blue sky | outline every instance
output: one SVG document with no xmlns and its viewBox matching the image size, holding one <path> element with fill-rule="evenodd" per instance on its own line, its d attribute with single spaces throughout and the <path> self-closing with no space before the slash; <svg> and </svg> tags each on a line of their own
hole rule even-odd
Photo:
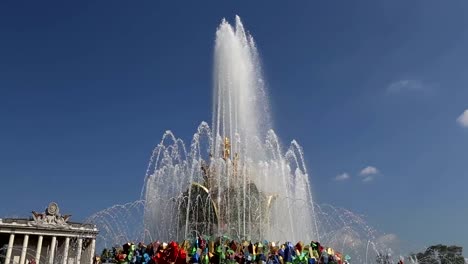
<svg viewBox="0 0 468 264">
<path fill-rule="evenodd" d="M 2 216 L 27 216 L 31 210 L 39 210 L 51 201 L 56 201 L 78 221 L 102 208 L 138 199 L 151 150 L 168 128 L 188 142 L 201 120 L 211 121 L 211 80 L 214 33 L 223 16 L 232 22 L 238 13 L 258 44 L 269 89 L 275 129 L 284 143 L 296 138 L 304 148 L 316 200 L 347 208 L 368 218 L 369 223 L 383 232 L 396 234 L 401 240 L 420 246 L 435 243 L 459 244 L 468 248 L 468 191 L 468 112 L 462 116 L 468 105 L 468 2 L 462 0 L 448 1 L 368 1 L 285 1 L 228 2 L 216 1 L 84 1 L 72 2 L 12 1 L 0 3 L 0 164 Z"/>
</svg>

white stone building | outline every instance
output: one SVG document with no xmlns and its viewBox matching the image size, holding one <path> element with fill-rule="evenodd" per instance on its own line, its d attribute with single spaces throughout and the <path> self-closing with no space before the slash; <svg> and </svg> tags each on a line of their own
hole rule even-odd
<svg viewBox="0 0 468 264">
<path fill-rule="evenodd" d="M 92 264 L 95 253 L 95 241 L 98 231 L 94 225 L 69 222 L 70 215 L 60 215 L 58 204 L 51 202 L 44 213 L 38 213 L 33 210 L 31 219 L 11 218 L 0 219 L 0 264 L 26 264 L 30 263 L 43 264 Z"/>
</svg>

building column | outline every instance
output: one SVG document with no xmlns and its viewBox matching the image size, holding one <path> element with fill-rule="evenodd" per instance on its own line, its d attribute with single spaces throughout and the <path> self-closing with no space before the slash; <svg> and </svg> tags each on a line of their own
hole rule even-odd
<svg viewBox="0 0 468 264">
<path fill-rule="evenodd" d="M 5 260 L 5 264 L 10 264 L 10 262 L 12 251 L 14 245 L 14 241 L 15 235 L 14 233 L 11 233 L 9 238 L 9 242 L 8 246 Z"/>
<path fill-rule="evenodd" d="M 90 255 L 90 262 L 88 263 L 93 264 L 94 257 L 95 253 L 95 249 L 96 243 L 95 239 L 93 238 L 91 242 Z"/>
<path fill-rule="evenodd" d="M 67 264 L 68 263 L 68 259 L 69 243 L 70 239 L 71 238 L 67 237 L 66 236 L 65 241 L 63 256 L 63 264 Z"/>
<path fill-rule="evenodd" d="M 82 246 L 82 242 L 83 242 L 82 238 L 79 238 L 78 240 L 77 253 L 76 260 L 76 264 L 82 264 L 79 262 L 81 262 Z"/>
<path fill-rule="evenodd" d="M 24 236 L 22 249 L 21 254 L 20 260 L 20 264 L 25 264 L 27 250 L 28 246 L 29 236 L 30 235 L 26 234 Z"/>
<path fill-rule="evenodd" d="M 43 237 L 41 234 L 38 238 L 38 240 L 37 245 L 35 258 L 36 264 L 39 264 L 40 260 L 42 247 Z"/>
<path fill-rule="evenodd" d="M 52 239 L 50 251 L 49 262 L 49 264 L 53 264 L 54 263 L 55 251 L 56 244 L 57 240 L 56 241 L 56 236 L 53 236 Z"/>
</svg>

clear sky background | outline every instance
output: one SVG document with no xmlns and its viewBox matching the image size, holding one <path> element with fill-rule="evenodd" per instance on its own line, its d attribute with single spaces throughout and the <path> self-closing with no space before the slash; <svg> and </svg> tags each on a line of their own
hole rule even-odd
<svg viewBox="0 0 468 264">
<path fill-rule="evenodd" d="M 349 209 L 365 216 L 370 224 L 383 232 L 396 234 L 402 241 L 419 246 L 437 243 L 457 244 L 468 248 L 468 114 L 461 116 L 468 107 L 468 2 L 463 0 L 445 1 L 434 0 L 392 1 L 369 0 L 365 1 L 126 1 L 1 1 L 0 7 L 0 216 L 27 216 L 31 210 L 41 210 L 51 201 L 59 202 L 63 213 L 73 213 L 73 219 L 81 220 L 105 207 L 138 199 L 151 152 L 166 129 L 170 129 L 186 141 L 190 140 L 200 121 L 211 121 L 212 62 L 215 29 L 224 16 L 232 23 L 237 13 L 256 40 L 262 59 L 270 96 L 275 129 L 285 145 L 294 138 L 303 145 L 316 201 Z"/>
</svg>

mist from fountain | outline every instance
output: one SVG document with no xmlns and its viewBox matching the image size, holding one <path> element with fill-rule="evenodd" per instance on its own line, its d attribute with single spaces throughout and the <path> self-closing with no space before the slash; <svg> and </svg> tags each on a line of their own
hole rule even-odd
<svg viewBox="0 0 468 264">
<path fill-rule="evenodd" d="M 334 249 L 344 254 L 352 257 L 352 263 L 374 263 L 378 255 L 391 256 L 392 259 L 397 260 L 399 256 L 407 253 L 401 252 L 402 248 L 400 242 L 393 234 L 382 234 L 367 224 L 364 217 L 343 208 L 338 208 L 328 204 L 319 205 L 315 204 L 315 211 L 321 236 L 319 242 L 323 245 Z M 96 224 L 100 232 L 97 238 L 96 248 L 100 251 L 105 248 L 109 249 L 114 246 L 118 247 L 130 241 L 137 243 L 141 241 L 146 243 L 158 240 L 161 241 L 168 241 L 152 235 L 150 231 L 146 228 L 143 222 L 145 207 L 145 201 L 139 200 L 134 202 L 121 205 L 116 205 L 98 212 L 87 219 L 85 223 L 91 223 Z M 296 242 L 297 240 L 288 239 L 278 241 L 282 242 L 291 241 Z"/>
</svg>

